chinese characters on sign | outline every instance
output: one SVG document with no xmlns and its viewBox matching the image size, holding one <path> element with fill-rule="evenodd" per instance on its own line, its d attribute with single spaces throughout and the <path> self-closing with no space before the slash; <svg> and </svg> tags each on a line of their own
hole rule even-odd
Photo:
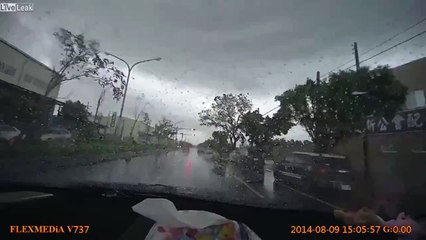
<svg viewBox="0 0 426 240">
<path fill-rule="evenodd" d="M 382 133 L 397 132 L 419 130 L 426 130 L 426 108 L 420 109 L 410 111 L 400 112 L 394 115 L 391 119 L 379 118 L 368 118 L 366 121 L 366 125 L 368 133 Z"/>
</svg>

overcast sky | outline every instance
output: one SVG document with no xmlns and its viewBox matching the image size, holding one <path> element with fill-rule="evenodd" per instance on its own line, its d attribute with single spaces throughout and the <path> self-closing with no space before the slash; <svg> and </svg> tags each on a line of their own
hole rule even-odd
<svg viewBox="0 0 426 240">
<path fill-rule="evenodd" d="M 76 33 L 84 33 L 87 38 L 100 40 L 102 50 L 111 52 L 125 59 L 130 63 L 153 57 L 163 57 L 162 61 L 138 65 L 132 74 L 124 115 L 132 116 L 137 95 L 144 93 L 149 104 L 146 109 L 155 122 L 164 116 L 175 121 L 185 121 L 180 126 L 197 129 L 194 136 L 188 136 L 187 140 L 196 144 L 209 137 L 213 129 L 199 126 L 197 113 L 211 104 L 214 96 L 224 93 L 249 93 L 255 106 L 263 113 L 277 106 L 274 97 L 298 83 L 303 83 L 307 77 L 314 78 L 317 70 L 324 74 L 352 57 L 351 45 L 354 41 L 358 42 L 360 54 L 418 21 L 426 16 L 426 1 L 422 0 L 260 0 L 129 0 L 125 1 L 75 0 L 33 0 L 35 11 L 31 13 L 0 13 L 0 37 L 49 66 L 57 66 L 59 57 L 59 47 L 52 35 L 60 26 Z M 381 64 L 396 66 L 424 56 L 426 52 L 426 36 L 422 36 L 363 64 L 373 66 Z M 79 100 L 90 105 L 93 112 L 101 89 L 96 83 L 82 80 L 68 83 L 61 87 L 60 100 Z M 361 56 L 361 60 L 426 29 L 425 22 L 381 47 Z M 119 109 L 119 103 L 114 102 L 110 93 L 100 110 L 104 116 Z M 286 138 L 309 139 L 301 127 L 290 130 Z"/>
</svg>

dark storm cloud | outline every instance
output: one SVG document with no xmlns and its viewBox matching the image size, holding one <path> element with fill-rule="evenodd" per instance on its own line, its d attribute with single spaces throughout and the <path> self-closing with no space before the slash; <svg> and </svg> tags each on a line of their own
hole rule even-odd
<svg viewBox="0 0 426 240">
<path fill-rule="evenodd" d="M 315 76 L 316 70 L 325 73 L 351 57 L 351 43 L 358 42 L 361 53 L 425 16 L 426 2 L 421 0 L 323 0 L 319 1 L 295 0 L 263 0 L 207 1 L 189 0 L 99 1 L 62 1 L 44 0 L 34 2 L 36 12 L 17 15 L 0 15 L 0 35 L 42 61 L 53 64 L 59 53 L 51 33 L 60 26 L 76 32 L 84 32 L 88 38 L 99 39 L 104 50 L 112 52 L 132 62 L 147 58 L 162 56 L 164 61 L 138 66 L 135 70 L 130 86 L 146 94 L 148 99 L 159 106 L 151 109 L 158 117 L 166 113 L 170 116 L 178 115 L 196 121 L 198 111 L 210 104 L 212 97 L 223 92 L 247 92 L 264 112 L 275 106 L 274 96 L 293 86 Z M 424 37 L 382 56 L 369 64 L 389 63 L 395 65 L 420 57 L 425 53 Z M 421 26 L 394 40 L 396 42 L 422 30 Z M 87 96 L 79 94 L 78 85 L 73 83 L 75 99 Z M 135 95 L 129 99 L 124 113 L 129 113 Z M 182 103 L 186 108 L 176 115 L 176 107 Z M 95 84 L 84 91 L 99 92 Z M 64 94 L 69 93 L 71 89 L 65 89 Z"/>
</svg>

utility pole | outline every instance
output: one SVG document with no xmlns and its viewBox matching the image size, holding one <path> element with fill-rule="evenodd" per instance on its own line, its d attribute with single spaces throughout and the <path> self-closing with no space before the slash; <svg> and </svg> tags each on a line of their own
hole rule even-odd
<svg viewBox="0 0 426 240">
<path fill-rule="evenodd" d="M 319 85 L 320 83 L 320 71 L 317 71 L 316 76 L 316 84 Z"/>
<path fill-rule="evenodd" d="M 86 110 L 89 114 L 90 116 L 91 114 L 91 112 L 89 112 L 90 108 L 90 104 L 89 106 L 90 102 L 88 100 L 87 105 L 85 105 L 86 109 Z"/>
<path fill-rule="evenodd" d="M 124 93 L 120 110 L 119 121 L 115 129 L 114 135 L 115 134 L 117 137 L 117 133 L 119 125 L 122 124 L 120 135 L 120 139 L 121 138 L 123 137 L 124 125 L 122 117 L 127 93 L 128 87 L 129 82 L 131 73 L 134 67 L 139 64 L 148 62 L 153 61 L 160 61 L 162 58 L 159 57 L 157 58 L 150 59 L 139 61 L 130 66 L 130 64 L 128 62 L 121 58 L 111 53 L 105 52 L 105 54 L 116 58 L 117 59 L 121 61 L 126 64 L 127 70 L 127 77 L 125 85 Z"/>
<path fill-rule="evenodd" d="M 355 55 L 356 71 L 358 72 L 360 68 L 359 56 L 358 51 L 357 42 L 354 42 L 353 47 L 354 55 Z"/>
<path fill-rule="evenodd" d="M 369 163 L 368 146 L 368 140 L 367 129 L 364 124 L 364 131 L 362 137 L 363 158 L 364 168 L 364 172 L 365 184 L 364 182 L 367 192 L 367 203 L 371 202 L 374 198 L 374 192 L 373 181 L 371 175 Z M 353 51 L 355 58 L 356 67 L 356 71 L 358 74 L 360 67 L 360 66 L 358 50 L 357 42 L 354 42 L 353 47 Z"/>
<path fill-rule="evenodd" d="M 316 74 L 316 85 L 314 89 L 315 90 L 315 94 L 313 99 L 312 99 L 314 103 L 313 106 L 315 106 L 314 111 L 314 118 L 317 119 L 323 112 L 322 110 L 324 106 L 319 106 L 319 96 L 320 78 L 320 71 L 317 71 Z M 320 136 L 320 131 L 322 130 L 318 127 L 317 126 L 314 130 L 315 137 L 316 136 Z M 322 146 L 321 147 L 322 149 Z"/>
<path fill-rule="evenodd" d="M 183 121 L 176 121 L 178 122 L 173 122 L 176 127 L 175 128 L 175 132 L 174 133 L 175 137 L 175 141 L 178 141 L 178 133 L 180 129 L 177 125 L 177 124 L 185 122 Z"/>
<path fill-rule="evenodd" d="M 101 92 L 101 93 L 98 99 L 95 113 L 94 118 L 95 122 L 97 122 L 98 111 L 101 104 L 103 102 L 106 91 L 104 88 Z"/>
<path fill-rule="evenodd" d="M 110 126 L 111 120 L 112 122 L 111 116 L 112 112 L 110 111 L 109 110 L 106 124 L 106 127 L 104 131 L 104 134 L 106 134 L 107 130 Z"/>
<path fill-rule="evenodd" d="M 184 137 L 184 136 L 188 136 L 191 134 L 179 133 L 181 136 L 181 141 L 183 141 Z M 194 134 L 194 136 L 195 136 L 195 135 Z"/>
</svg>

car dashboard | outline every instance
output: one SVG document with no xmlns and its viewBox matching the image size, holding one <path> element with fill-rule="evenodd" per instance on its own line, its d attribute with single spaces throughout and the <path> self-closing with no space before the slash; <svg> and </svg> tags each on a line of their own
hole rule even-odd
<svg viewBox="0 0 426 240">
<path fill-rule="evenodd" d="M 16 186 L 7 185 L 0 187 L 0 193 L 23 191 L 36 191 L 46 193 L 45 197 L 16 202 L 0 203 L 0 239 L 7 239 L 138 239 L 143 240 L 155 222 L 132 211 L 131 207 L 147 198 L 158 197 L 166 198 L 173 202 L 178 210 L 186 209 L 210 211 L 231 219 L 244 223 L 249 227 L 262 239 L 349 239 L 348 236 L 308 234 L 293 234 L 291 230 L 292 226 L 327 226 L 342 225 L 334 217 L 331 212 L 322 212 L 303 210 L 274 209 L 248 206 L 189 198 L 174 195 L 162 194 L 164 195 L 129 192 L 119 192 L 108 189 L 98 188 L 58 189 L 60 188 Z M 17 227 L 24 226 L 86 226 L 88 231 L 81 233 L 23 234 L 11 233 L 13 226 Z M 371 236 L 364 235 L 359 238 L 352 237 L 351 239 L 379 239 L 377 235 Z M 393 239 L 388 236 L 382 239 Z"/>
</svg>

